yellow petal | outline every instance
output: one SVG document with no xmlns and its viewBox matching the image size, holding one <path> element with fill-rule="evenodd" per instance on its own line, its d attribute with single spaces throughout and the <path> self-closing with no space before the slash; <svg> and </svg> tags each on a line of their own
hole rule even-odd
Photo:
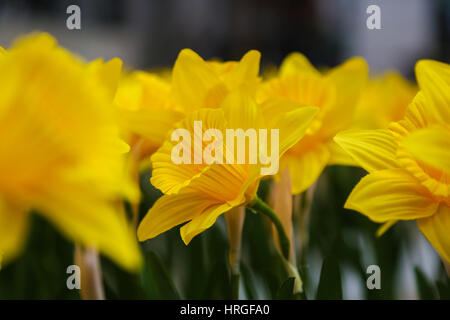
<svg viewBox="0 0 450 320">
<path fill-rule="evenodd" d="M 227 90 L 220 78 L 208 65 L 202 58 L 190 49 L 184 49 L 179 54 L 173 69 L 172 86 L 173 94 L 180 104 L 184 106 L 188 112 L 204 107 L 210 107 L 214 108 L 218 107 L 225 96 L 226 96 Z"/>
<path fill-rule="evenodd" d="M 408 106 L 411 102 L 417 92 L 417 88 L 400 74 L 396 71 L 390 71 L 370 78 L 362 93 L 355 115 L 352 127 L 360 129 L 382 129 L 387 128 L 390 122 L 394 121 L 398 121 L 402 119 Z"/>
<path fill-rule="evenodd" d="M 431 243 L 436 250 L 446 261 L 450 263 L 450 207 L 447 205 L 442 203 L 435 214 L 429 217 L 418 220 L 418 225 L 421 231 Z"/>
<path fill-rule="evenodd" d="M 165 109 L 178 110 L 170 94 L 170 83 L 163 78 L 155 74 L 139 71 L 125 76 L 121 79 L 115 99 L 116 104 L 123 110 L 132 110 L 134 111 L 142 109 L 157 109 L 155 110 Z"/>
<path fill-rule="evenodd" d="M 139 268 L 141 264 L 141 256 L 134 233 L 122 213 L 112 205 L 109 205 L 104 202 L 89 196 L 84 190 L 78 190 L 70 186 L 68 186 L 62 190 L 54 190 L 46 195 L 45 199 L 41 198 L 36 206 L 40 213 L 53 223 L 69 237 L 75 241 L 87 247 L 94 247 L 111 258 L 118 264 L 127 269 L 133 271 Z"/>
<path fill-rule="evenodd" d="M 261 53 L 255 50 L 249 50 L 242 58 L 229 72 L 224 74 L 224 80 L 230 92 L 231 91 L 240 88 L 246 88 L 250 90 L 250 92 L 254 92 L 259 81 L 259 76 L 258 78 Z"/>
<path fill-rule="evenodd" d="M 26 232 L 28 228 L 29 216 L 22 210 L 8 205 L 0 200 L 0 255 L 3 254 L 3 260 L 7 261 L 12 259 L 18 255 L 26 241 Z"/>
<path fill-rule="evenodd" d="M 402 142 L 403 146 L 418 160 L 430 165 L 437 169 L 450 173 L 450 130 L 440 127 L 433 126 L 433 127 L 428 128 L 415 131 L 407 136 L 405 138 Z"/>
<path fill-rule="evenodd" d="M 154 237 L 184 222 L 193 220 L 181 228 L 180 232 L 184 242 L 188 244 L 194 236 L 202 232 L 211 226 L 216 220 L 219 215 L 230 210 L 232 208 L 240 205 L 249 200 L 250 194 L 256 192 L 257 185 L 253 185 L 258 172 L 250 170 L 246 170 L 247 165 L 213 165 L 207 168 L 204 173 L 176 194 L 165 195 L 157 201 L 144 218 L 138 230 L 138 236 L 141 241 Z"/>
<path fill-rule="evenodd" d="M 286 153 L 281 160 L 281 168 L 288 167 L 291 178 L 292 186 L 292 194 L 297 194 L 302 192 L 309 188 L 319 177 L 329 160 L 330 154 L 326 146 L 320 144 L 300 155 Z"/>
<path fill-rule="evenodd" d="M 293 74 L 302 73 L 307 73 L 316 76 L 320 76 L 320 73 L 316 69 L 302 53 L 295 52 L 288 55 L 283 61 L 280 68 L 280 77 L 288 76 Z"/>
<path fill-rule="evenodd" d="M 367 175 L 358 183 L 349 196 L 345 204 L 345 208 L 357 211 L 367 216 L 372 220 L 376 222 L 384 222 L 392 220 L 410 220 L 430 216 L 434 214 L 438 206 L 437 202 L 430 199 L 428 190 L 420 184 L 408 173 L 400 169 L 389 169 L 385 170 L 376 171 Z"/>
<path fill-rule="evenodd" d="M 122 61 L 118 58 L 114 58 L 105 63 L 104 64 L 103 59 L 99 59 L 95 60 L 88 65 L 88 70 L 93 73 L 106 88 L 109 96 L 111 99 L 115 96 L 121 73 L 122 67 Z"/>
<path fill-rule="evenodd" d="M 260 106 L 266 123 L 270 129 L 279 129 L 279 151 L 280 157 L 290 148 L 296 144 L 305 134 L 307 130 L 315 119 L 319 112 L 319 108 L 302 106 L 297 103 L 288 100 L 280 99 L 270 99 Z"/>
<path fill-rule="evenodd" d="M 225 99 L 221 105 L 225 116 L 225 120 L 227 121 L 227 129 L 236 129 L 240 128 L 246 130 L 250 128 L 257 130 L 262 125 L 262 121 L 258 107 L 255 101 L 252 96 L 245 92 L 241 91 L 236 91 L 229 94 Z"/>
<path fill-rule="evenodd" d="M 189 131 L 190 135 L 190 140 L 174 141 L 166 140 L 158 151 L 151 157 L 153 168 L 151 183 L 166 194 L 178 193 L 184 187 L 190 184 L 192 180 L 199 176 L 208 166 L 203 160 L 201 164 L 194 164 L 194 154 L 195 150 L 194 145 L 194 121 L 202 121 L 202 129 L 201 136 L 196 136 L 199 142 L 202 140 L 205 131 L 211 128 L 223 131 L 225 125 L 224 120 L 224 112 L 220 109 L 203 109 L 194 112 L 177 124 L 176 128 L 185 129 Z M 172 149 L 181 142 L 185 148 L 191 152 L 191 163 L 187 164 L 183 163 L 179 164 L 175 164 L 172 160 Z M 202 152 L 207 143 L 202 143 L 202 147 L 201 152 Z M 203 154 L 197 156 L 202 159 Z"/>
<path fill-rule="evenodd" d="M 341 147 L 362 167 L 369 172 L 373 172 L 379 170 L 398 167 L 396 160 L 396 155 L 397 145 L 392 135 L 388 130 L 380 129 L 376 130 L 350 130 L 339 133 L 333 140 Z"/>
<path fill-rule="evenodd" d="M 386 222 L 379 227 L 376 232 L 376 236 L 379 237 L 380 237 L 392 227 L 398 221 L 396 220 L 391 220 L 387 222 Z"/>
<path fill-rule="evenodd" d="M 416 95 L 413 100 L 408 106 L 406 110 L 405 115 L 403 119 L 399 121 L 390 123 L 388 128 L 392 133 L 396 141 L 401 141 L 404 137 L 408 135 L 415 130 L 420 129 L 427 127 L 433 123 L 433 121 L 430 114 L 427 113 L 427 105 L 430 103 L 422 91 L 419 91 Z"/>
<path fill-rule="evenodd" d="M 137 232 L 139 240 L 144 241 L 152 238 L 180 224 L 193 219 L 203 213 L 211 213 L 221 206 L 221 204 L 212 200 L 200 193 L 184 191 L 178 194 L 164 195 L 158 199 L 141 222 Z"/>
<path fill-rule="evenodd" d="M 216 205 L 210 205 L 210 209 L 193 218 L 189 223 L 182 227 L 180 231 L 183 241 L 187 244 L 197 235 L 212 226 L 220 215 L 251 200 L 256 192 L 258 186 L 256 182 L 259 175 L 259 171 L 256 166 L 240 165 L 212 165 L 200 178 L 195 180 L 187 189 L 191 189 L 208 196 L 209 199 L 216 201 Z M 215 191 L 220 189 L 220 192 Z"/>
<path fill-rule="evenodd" d="M 194 218 L 188 223 L 182 227 L 181 226 L 180 233 L 183 241 L 187 246 L 193 238 L 197 235 L 211 227 L 216 221 L 219 216 L 233 208 L 229 203 L 223 203 L 209 208 L 200 215 Z"/>
<path fill-rule="evenodd" d="M 429 60 L 421 60 L 416 65 L 416 75 L 419 86 L 426 96 L 430 103 L 426 105 L 426 112 L 437 122 L 446 124 L 450 123 L 450 65 L 435 61 Z"/>
<path fill-rule="evenodd" d="M 113 144 L 115 145 L 115 149 L 117 152 L 118 153 L 124 154 L 129 152 L 130 150 L 130 146 L 126 142 L 121 139 L 117 138 L 118 139 L 114 139 Z"/>
<path fill-rule="evenodd" d="M 348 128 L 350 124 L 362 90 L 367 81 L 368 75 L 368 68 L 367 64 L 363 58 L 356 57 L 348 60 L 339 66 L 331 70 L 325 77 L 333 83 L 334 83 L 336 90 L 336 102 L 330 110 L 324 115 L 322 133 L 324 136 L 331 137 L 335 135 L 338 131 Z"/>
<path fill-rule="evenodd" d="M 177 111 L 166 109 L 142 109 L 138 110 L 119 110 L 119 121 L 122 128 L 133 133 L 140 135 L 155 146 L 155 148 L 160 147 L 166 138 L 169 132 L 173 127 L 175 123 L 179 122 L 184 117 L 181 113 Z"/>
<path fill-rule="evenodd" d="M 353 166 L 357 166 L 357 164 L 353 158 L 341 147 L 335 142 L 334 141 L 330 141 L 327 145 L 328 148 L 330 152 L 330 158 L 328 164 L 331 165 L 338 165 Z"/>
</svg>

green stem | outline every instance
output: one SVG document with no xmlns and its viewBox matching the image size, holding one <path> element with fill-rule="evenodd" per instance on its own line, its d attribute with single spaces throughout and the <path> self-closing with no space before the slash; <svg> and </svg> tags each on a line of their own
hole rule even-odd
<svg viewBox="0 0 450 320">
<path fill-rule="evenodd" d="M 272 222 L 275 226 L 277 230 L 280 245 L 282 253 L 286 260 L 289 260 L 290 244 L 289 239 L 286 234 L 283 226 L 281 222 L 277 216 L 271 208 L 263 201 L 256 195 L 254 199 L 248 206 L 249 208 L 259 213 L 266 215 Z"/>
</svg>

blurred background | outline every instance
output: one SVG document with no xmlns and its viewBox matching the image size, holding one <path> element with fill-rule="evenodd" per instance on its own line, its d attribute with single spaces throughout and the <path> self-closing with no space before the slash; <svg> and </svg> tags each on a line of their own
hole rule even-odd
<svg viewBox="0 0 450 320">
<path fill-rule="evenodd" d="M 366 59 L 373 74 L 395 68 L 414 82 L 414 64 L 418 59 L 429 58 L 449 62 L 450 52 L 450 0 L 288 0 L 284 1 L 252 0 L 213 1 L 209 0 L 98 0 L 94 1 L 36 0 L 0 0 L 0 46 L 9 47 L 15 37 L 37 30 L 49 32 L 64 46 L 87 59 L 120 57 L 129 68 L 149 69 L 172 66 L 179 51 L 184 48 L 191 48 L 206 59 L 237 60 L 250 49 L 262 51 L 262 68 L 279 65 L 283 58 L 292 51 L 302 52 L 317 66 L 334 66 L 352 56 L 359 55 Z M 339 292 L 328 297 L 351 299 L 412 299 L 437 297 L 442 287 L 443 269 L 437 254 L 418 231 L 415 223 L 399 223 L 379 239 L 375 235 L 378 226 L 363 216 L 341 209 L 349 192 L 363 174 L 361 169 L 342 167 L 331 167 L 326 169 L 319 183 L 312 210 L 309 245 L 298 259 L 299 267 L 304 279 L 307 298 L 327 297 L 327 293 Z M 176 229 L 142 245 L 147 255 L 147 271 L 137 277 L 124 273 L 104 258 L 105 285 L 108 298 L 227 298 L 229 275 L 226 262 L 227 246 L 226 226 L 221 218 L 215 227 L 198 237 L 186 249 Z M 36 217 L 25 255 L 0 272 L 0 298 L 79 298 L 78 293 L 67 291 L 65 268 L 72 262 L 73 246 L 43 221 Z M 245 224 L 243 273 L 240 298 L 277 298 L 283 280 L 277 255 L 265 232 L 267 228 L 263 218 L 249 214 Z M 372 264 L 380 265 L 382 275 L 382 290 L 369 291 L 366 287 L 366 267 Z M 81 30 L 68 30 L 66 26 L 67 8 L 71 3 L 81 7 Z M 160 194 L 148 184 L 148 171 L 142 178 L 142 188 L 145 195 L 141 210 L 143 215 Z M 381 30 L 369 30 L 366 25 L 367 7 L 374 4 L 381 8 Z M 327 284 L 320 271 L 327 266 L 335 277 Z M 268 259 L 267 252 L 271 252 L 272 259 Z"/>
</svg>

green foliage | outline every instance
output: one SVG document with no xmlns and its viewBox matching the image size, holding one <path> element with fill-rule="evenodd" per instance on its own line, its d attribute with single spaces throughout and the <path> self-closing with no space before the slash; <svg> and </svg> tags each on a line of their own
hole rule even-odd
<svg viewBox="0 0 450 320">
<path fill-rule="evenodd" d="M 342 287 L 340 271 L 340 267 L 338 261 L 334 255 L 330 255 L 324 260 L 321 271 L 319 283 L 317 291 L 316 299 L 323 300 L 342 300 Z"/>
</svg>

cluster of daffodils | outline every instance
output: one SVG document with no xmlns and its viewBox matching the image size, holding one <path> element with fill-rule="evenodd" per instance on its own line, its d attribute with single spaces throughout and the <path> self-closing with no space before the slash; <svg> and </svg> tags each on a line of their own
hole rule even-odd
<svg viewBox="0 0 450 320">
<path fill-rule="evenodd" d="M 419 89 L 394 72 L 368 79 L 368 67 L 363 58 L 352 58 L 334 68 L 321 73 L 300 52 L 287 56 L 277 72 L 266 79 L 260 77 L 260 52 L 250 51 L 239 61 L 206 61 L 190 49 L 181 50 L 171 72 L 121 72 L 121 60 L 85 62 L 59 46 L 48 34 L 36 34 L 19 40 L 8 50 L 0 49 L 0 132 L 0 249 L 7 261 L 18 254 L 26 238 L 30 212 L 42 215 L 80 246 L 97 249 L 125 268 L 135 271 L 142 264 L 137 242 L 153 238 L 181 224 L 181 237 L 186 245 L 196 236 L 212 226 L 224 214 L 228 225 L 231 269 L 238 274 L 241 232 L 246 208 L 269 217 L 274 226 L 273 238 L 290 273 L 298 279 L 296 290 L 301 291 L 301 283 L 296 270 L 292 222 L 292 196 L 312 189 L 326 166 L 332 164 L 361 166 L 370 173 L 357 184 L 346 202 L 346 208 L 356 210 L 387 227 L 400 220 L 417 219 L 420 229 L 444 259 L 450 262 L 450 65 L 431 61 L 419 61 L 416 70 Z M 137 178 L 142 168 L 152 168 L 151 184 L 163 193 L 142 220 L 138 221 L 139 192 Z M 268 205 L 257 196 L 258 185 L 263 178 L 273 179 Z M 241 142 L 223 144 L 218 137 L 226 137 L 229 130 L 247 133 Z M 125 200 L 131 203 L 135 221 L 128 221 L 123 204 Z M 277 162 L 277 170 L 266 172 L 268 158 Z M 263 138 L 262 130 L 277 131 L 269 140 Z"/>
</svg>

